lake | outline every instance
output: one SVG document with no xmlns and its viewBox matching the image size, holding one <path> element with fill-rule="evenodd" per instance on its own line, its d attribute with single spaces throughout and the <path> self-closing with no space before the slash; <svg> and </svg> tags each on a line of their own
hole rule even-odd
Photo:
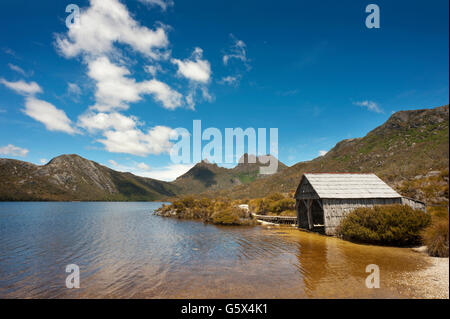
<svg viewBox="0 0 450 319">
<path fill-rule="evenodd" d="M 200 222 L 154 216 L 153 212 L 162 203 L 130 202 L 1 202 L 0 207 L 0 298 L 335 298 L 397 298 L 410 297 L 411 291 L 397 283 L 402 274 L 426 267 L 426 260 L 409 249 L 357 245 L 334 238 L 304 232 L 291 227 L 221 227 Z M 380 289 L 368 289 L 365 284 L 366 268 L 371 263 L 380 267 L 381 285 Z M 80 289 L 67 289 L 65 283 L 67 274 L 65 270 L 67 264 L 77 264 L 80 269 Z"/>
</svg>

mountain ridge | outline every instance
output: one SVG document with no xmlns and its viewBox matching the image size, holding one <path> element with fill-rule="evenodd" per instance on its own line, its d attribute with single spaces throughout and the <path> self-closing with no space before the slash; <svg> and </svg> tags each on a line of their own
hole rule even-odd
<svg viewBox="0 0 450 319">
<path fill-rule="evenodd" d="M 229 189 L 216 192 L 206 192 L 200 195 L 209 197 L 218 196 L 236 198 L 247 198 L 262 197 L 272 192 L 291 192 L 296 188 L 302 174 L 306 172 L 360 172 L 375 173 L 393 187 L 401 192 L 403 182 L 414 179 L 420 176 L 426 176 L 428 172 L 436 170 L 448 172 L 449 150 L 449 105 L 432 108 L 395 112 L 386 122 L 372 130 L 363 137 L 347 139 L 340 141 L 327 153 L 312 160 L 297 163 L 280 172 L 269 177 L 263 181 L 257 180 L 245 185 L 239 185 Z"/>
<path fill-rule="evenodd" d="M 0 159 L 0 200 L 159 200 L 189 194 L 212 197 L 219 196 L 234 198 L 245 198 L 262 197 L 271 192 L 290 192 L 296 187 L 300 177 L 304 172 L 374 172 L 396 189 L 400 189 L 404 180 L 413 180 L 419 176 L 425 176 L 431 171 L 448 169 L 449 149 L 448 145 L 449 107 L 447 105 L 436 108 L 395 112 L 386 122 L 370 131 L 366 136 L 343 140 L 337 143 L 329 152 L 310 161 L 300 162 L 288 167 L 278 160 L 278 172 L 269 176 L 259 175 L 259 168 L 264 165 L 253 155 L 244 154 L 234 168 L 227 168 L 205 161 L 198 163 L 187 172 L 172 182 L 166 182 L 134 175 L 131 173 L 119 172 L 75 154 L 68 154 L 57 156 L 44 165 L 38 165 L 14 159 Z"/>
<path fill-rule="evenodd" d="M 0 200 L 53 200 L 57 201 L 70 200 L 104 201 L 119 200 L 155 200 L 163 197 L 176 195 L 176 187 L 169 183 L 137 176 L 130 173 L 117 172 L 98 163 L 84 158 L 76 154 L 64 154 L 54 158 L 44 165 L 38 165 L 14 159 L 0 159 L 0 178 L 2 182 L 0 186 Z"/>
<path fill-rule="evenodd" d="M 76 154 L 63 154 L 53 158 L 47 163 L 43 165 L 37 165 L 32 163 L 14 159 L 0 158 L 0 178 L 2 182 L 0 186 L 0 200 L 48 201 L 106 201 L 147 200 L 158 200 L 179 195 L 198 193 L 210 188 L 217 189 L 243 183 L 240 178 L 244 176 L 250 178 L 249 173 L 257 177 L 260 164 L 256 163 L 241 163 L 229 169 L 204 161 L 198 163 L 186 173 L 179 177 L 174 182 L 165 182 L 150 178 L 138 176 L 128 172 L 119 172 Z M 250 165 L 251 169 L 246 168 L 246 172 L 241 172 L 241 168 L 245 165 Z M 279 161 L 281 169 L 287 167 Z"/>
</svg>

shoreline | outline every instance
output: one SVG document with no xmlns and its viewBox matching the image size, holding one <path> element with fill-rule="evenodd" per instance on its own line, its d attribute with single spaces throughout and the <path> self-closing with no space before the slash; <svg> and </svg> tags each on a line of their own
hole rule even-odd
<svg viewBox="0 0 450 319">
<path fill-rule="evenodd" d="M 449 257 L 435 257 L 429 256 L 426 252 L 426 248 L 422 247 L 410 249 L 418 255 L 418 257 L 424 258 L 428 265 L 424 268 L 414 271 L 403 273 L 396 283 L 400 286 L 405 287 L 410 293 L 412 298 L 425 299 L 449 299 Z"/>
<path fill-rule="evenodd" d="M 426 246 L 414 247 L 405 247 L 383 246 L 361 243 L 356 243 L 333 236 L 329 236 L 315 232 L 316 235 L 324 237 L 333 238 L 346 243 L 371 247 L 381 247 L 401 249 L 415 254 L 417 258 L 425 261 L 426 265 L 420 268 L 411 271 L 403 272 L 399 275 L 390 276 L 389 285 L 393 290 L 402 291 L 403 298 L 412 299 L 449 299 L 449 257 L 432 257 L 427 254 Z M 315 233 L 313 232 L 301 229 L 300 231 L 307 233 Z M 270 229 L 272 225 L 260 225 Z M 289 229 L 287 225 L 282 225 L 281 228 Z"/>
</svg>

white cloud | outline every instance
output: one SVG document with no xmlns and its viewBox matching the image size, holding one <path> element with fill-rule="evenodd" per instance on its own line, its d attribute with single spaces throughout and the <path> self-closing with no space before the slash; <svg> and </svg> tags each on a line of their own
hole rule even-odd
<svg viewBox="0 0 450 319">
<path fill-rule="evenodd" d="M 72 134 L 78 133 L 72 126 L 72 123 L 64 111 L 57 108 L 53 105 L 45 101 L 35 98 L 34 95 L 42 92 L 41 87 L 35 82 L 28 83 L 22 80 L 15 82 L 9 82 L 0 78 L 0 82 L 17 93 L 26 96 L 25 103 L 25 109 L 22 110 L 25 114 L 38 121 L 44 124 L 47 129 L 51 131 L 60 131 Z"/>
<path fill-rule="evenodd" d="M 21 80 L 14 82 L 10 82 L 2 78 L 1 77 L 0 82 L 0 83 L 13 90 L 17 93 L 23 95 L 32 95 L 43 92 L 41 88 L 36 82 L 32 82 L 28 83 L 22 80 Z"/>
<path fill-rule="evenodd" d="M 225 76 L 227 77 L 223 77 L 219 82 L 220 84 L 235 85 L 239 80 L 237 76 Z"/>
<path fill-rule="evenodd" d="M 139 88 L 134 79 L 125 77 L 131 73 L 126 67 L 118 66 L 110 62 L 107 57 L 101 57 L 90 62 L 88 76 L 97 81 L 97 87 L 95 95 L 97 104 L 95 108 L 99 110 L 104 111 L 115 109 L 127 109 L 128 107 L 127 103 L 132 102 L 136 102 L 141 100 Z"/>
<path fill-rule="evenodd" d="M 318 154 L 319 156 L 323 156 L 327 154 L 328 152 L 329 151 L 321 150 L 320 150 Z"/>
<path fill-rule="evenodd" d="M 197 96 L 197 90 L 200 90 L 201 97 L 205 100 L 210 102 L 214 99 L 209 92 L 207 86 L 210 81 L 212 72 L 209 61 L 202 59 L 203 54 L 203 50 L 197 47 L 194 50 L 190 58 L 184 60 L 174 59 L 171 60 L 172 63 L 178 66 L 177 74 L 182 77 L 184 77 L 189 80 L 190 86 L 189 92 L 185 97 L 187 105 L 192 109 L 194 109 Z"/>
<path fill-rule="evenodd" d="M 71 95 L 73 95 L 77 97 L 80 96 L 82 92 L 80 87 L 75 83 L 68 82 L 67 92 Z"/>
<path fill-rule="evenodd" d="M 202 60 L 203 53 L 203 49 L 196 47 L 191 57 L 182 61 L 178 59 L 171 59 L 172 63 L 178 65 L 178 74 L 192 81 L 203 83 L 208 83 L 210 79 L 211 75 L 211 70 L 210 63 L 206 60 Z"/>
<path fill-rule="evenodd" d="M 65 132 L 71 134 L 78 133 L 71 125 L 72 123 L 64 111 L 57 108 L 53 105 L 45 101 L 32 97 L 27 97 L 26 99 L 24 113 L 36 120 L 44 124 L 47 129 L 51 131 L 60 131 Z"/>
<path fill-rule="evenodd" d="M 157 6 L 161 7 L 162 10 L 166 12 L 167 8 L 174 5 L 174 2 L 171 0 L 138 0 L 142 3 L 147 4 L 151 6 Z"/>
<path fill-rule="evenodd" d="M 156 168 L 149 171 L 141 171 L 137 170 L 132 172 L 133 174 L 154 179 L 166 181 L 173 181 L 178 177 L 184 174 L 192 168 L 195 164 L 174 164 L 170 165 L 160 168 Z"/>
<path fill-rule="evenodd" d="M 137 168 L 141 169 L 142 170 L 149 171 L 151 169 L 150 166 L 149 166 L 143 162 L 137 164 Z"/>
<path fill-rule="evenodd" d="M 166 84 L 154 79 L 148 81 L 136 82 L 135 79 L 128 77 L 131 73 L 126 67 L 113 64 L 108 58 L 104 56 L 89 62 L 89 68 L 88 75 L 92 78 L 97 81 L 96 98 L 96 104 L 93 108 L 102 111 L 110 111 L 116 109 L 128 109 L 128 103 L 141 101 L 141 94 L 153 94 L 154 98 L 166 108 L 170 109 L 174 109 L 182 105 L 182 95 L 176 91 L 172 89 Z"/>
<path fill-rule="evenodd" d="M 366 101 L 361 101 L 355 102 L 352 104 L 359 106 L 367 108 L 370 112 L 371 111 L 378 113 L 384 113 L 384 112 L 381 108 L 376 102 L 368 100 L 364 100 Z"/>
<path fill-rule="evenodd" d="M 121 131 L 132 129 L 136 126 L 137 122 L 137 118 L 133 117 L 134 116 L 128 117 L 117 112 L 109 113 L 99 113 L 89 112 L 79 116 L 77 125 L 91 132 L 94 132 L 98 130 L 102 131 L 104 130 L 113 129 Z"/>
<path fill-rule="evenodd" d="M 49 161 L 47 159 L 43 158 L 38 161 L 42 164 L 45 164 Z"/>
<path fill-rule="evenodd" d="M 228 65 L 229 61 L 233 59 L 235 59 L 241 61 L 247 65 L 248 61 L 246 49 L 246 45 L 243 41 L 238 39 L 232 34 L 230 34 L 230 36 L 233 42 L 232 46 L 231 46 L 227 52 L 223 57 L 223 61 L 224 65 Z"/>
<path fill-rule="evenodd" d="M 144 70 L 148 73 L 155 77 L 158 72 L 163 72 L 163 70 L 161 66 L 159 65 L 148 65 L 144 67 Z"/>
<path fill-rule="evenodd" d="M 115 110 L 128 109 L 128 103 L 140 101 L 142 94 L 152 94 L 154 99 L 159 102 L 167 109 L 173 109 L 182 105 L 182 95 L 172 89 L 167 85 L 155 79 L 147 81 L 137 82 L 132 78 L 128 77 L 131 73 L 126 67 L 113 64 L 106 56 L 91 60 L 88 64 L 89 70 L 88 75 L 97 81 L 96 90 L 96 103 L 91 109 L 99 112 L 89 111 L 78 118 L 78 126 L 93 132 L 100 131 L 104 137 L 96 140 L 104 145 L 106 150 L 110 152 L 125 153 L 143 156 L 150 154 L 159 154 L 170 151 L 172 144 L 169 140 L 174 131 L 168 127 L 158 126 L 151 129 L 146 133 L 136 127 L 140 124 L 137 117 L 121 115 Z"/>
<path fill-rule="evenodd" d="M 150 154 L 161 154 L 169 151 L 172 145 L 169 138 L 175 131 L 168 127 L 156 126 L 147 130 L 142 129 L 137 117 L 124 115 L 118 112 L 128 109 L 130 104 L 141 101 L 145 95 L 151 95 L 156 102 L 167 109 L 173 110 L 186 104 L 193 108 L 197 90 L 202 98 L 209 101 L 213 99 L 206 86 L 211 81 L 211 67 L 209 62 L 203 58 L 203 51 L 197 47 L 190 58 L 184 60 L 170 59 L 171 54 L 166 26 L 159 24 L 152 28 L 145 27 L 135 20 L 124 4 L 116 0 L 90 0 L 90 6 L 81 10 L 79 23 L 70 26 L 68 32 L 57 35 L 55 44 L 60 53 L 67 58 L 80 57 L 87 67 L 87 75 L 95 81 L 95 104 L 91 106 L 87 112 L 79 116 L 77 125 L 92 133 L 100 134 L 96 140 L 104 145 L 105 149 L 110 152 L 125 153 L 143 156 Z M 157 74 L 166 72 L 161 63 L 178 65 L 177 76 L 182 76 L 190 80 L 186 97 L 167 84 L 156 79 Z M 148 58 L 144 62 L 144 70 L 154 78 L 148 80 L 137 80 L 131 71 L 131 59 L 126 57 L 127 48 Z M 158 5 L 164 10 L 173 4 L 173 0 L 141 0 L 151 5 Z M 81 92 L 73 84 L 68 91 Z"/>
<path fill-rule="evenodd" d="M 107 151 L 117 153 L 126 153 L 141 156 L 145 156 L 151 154 L 158 155 L 162 153 L 168 153 L 173 145 L 170 139 L 176 136 L 176 131 L 168 127 L 162 126 L 157 126 L 150 129 L 145 133 L 138 129 L 131 129 L 120 131 L 109 130 L 104 132 L 103 134 L 105 138 L 97 140 L 104 145 Z"/>
<path fill-rule="evenodd" d="M 26 72 L 20 67 L 16 65 L 9 63 L 8 66 L 10 69 L 23 75 L 23 76 L 27 76 Z"/>
<path fill-rule="evenodd" d="M 2 50 L 4 53 L 16 58 L 18 57 L 16 53 L 12 49 L 8 48 L 2 48 Z"/>
<path fill-rule="evenodd" d="M 115 51 L 113 46 L 115 42 L 129 45 L 135 50 L 151 58 L 156 59 L 160 58 L 165 55 L 160 53 L 160 49 L 167 47 L 169 43 L 167 35 L 163 26 L 159 26 L 154 30 L 148 28 L 141 25 L 131 17 L 125 5 L 117 0 L 90 0 L 90 7 L 81 11 L 78 25 L 71 25 L 67 34 L 58 34 L 56 37 L 56 46 L 65 57 L 74 57 L 81 54 L 93 57 L 111 53 Z"/>
<path fill-rule="evenodd" d="M 108 160 L 108 161 L 111 165 L 115 167 L 119 166 L 119 165 L 116 161 L 112 160 Z"/>
<path fill-rule="evenodd" d="M 153 79 L 152 80 L 139 83 L 141 92 L 153 94 L 154 99 L 162 103 L 163 106 L 168 109 L 174 109 L 182 105 L 182 95 L 176 91 L 166 84 L 157 80 Z"/>
<path fill-rule="evenodd" d="M 195 164 L 173 164 L 162 167 L 156 168 L 152 168 L 144 162 L 138 163 L 133 161 L 131 164 L 124 165 L 120 164 L 113 160 L 108 160 L 108 163 L 116 170 L 124 172 L 129 172 L 135 175 L 165 181 L 173 181 L 178 177 L 184 174 L 192 168 Z"/>
<path fill-rule="evenodd" d="M 232 45 L 228 49 L 223 56 L 223 62 L 225 66 L 228 66 L 233 59 L 241 63 L 243 63 L 247 71 L 250 70 L 249 60 L 247 56 L 246 45 L 243 41 L 238 39 L 232 34 L 230 36 L 232 41 Z M 238 65 L 235 65 L 234 75 L 227 76 L 222 78 L 219 82 L 219 84 L 224 84 L 237 86 L 239 84 L 239 80 L 242 76 L 243 72 Z"/>
<path fill-rule="evenodd" d="M 29 150 L 10 144 L 9 144 L 6 146 L 0 147 L 0 155 L 15 156 L 24 157 L 28 154 Z"/>
</svg>

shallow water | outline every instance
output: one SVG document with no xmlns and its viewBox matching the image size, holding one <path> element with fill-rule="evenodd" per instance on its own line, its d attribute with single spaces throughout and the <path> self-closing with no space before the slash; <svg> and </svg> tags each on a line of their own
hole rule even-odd
<svg viewBox="0 0 450 319">
<path fill-rule="evenodd" d="M 199 222 L 160 217 L 151 214 L 161 203 L 87 203 L 83 202 L 61 203 L 0 203 L 0 298 L 250 298 L 399 298 L 410 297 L 410 291 L 394 284 L 402 273 L 421 269 L 427 265 L 424 258 L 408 249 L 357 245 L 334 238 L 303 232 L 291 227 L 220 227 Z M 65 267 L 69 264 L 77 264 L 80 268 L 80 289 L 67 289 L 65 285 L 66 276 Z M 368 264 L 376 264 L 380 267 L 381 289 L 368 289 L 364 282 L 368 275 L 365 270 Z"/>
</svg>

